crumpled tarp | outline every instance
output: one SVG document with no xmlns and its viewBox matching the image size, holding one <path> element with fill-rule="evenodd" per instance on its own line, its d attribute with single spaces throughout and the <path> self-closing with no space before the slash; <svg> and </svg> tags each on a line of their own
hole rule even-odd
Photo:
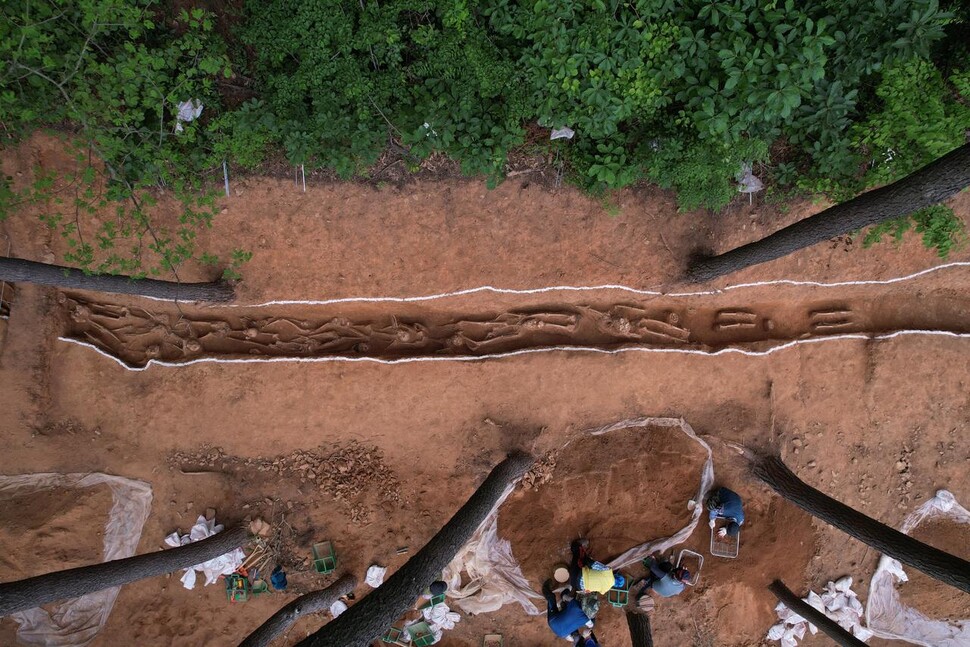
<svg viewBox="0 0 970 647">
<path fill-rule="evenodd" d="M 903 604 L 895 587 L 897 581 L 904 582 L 908 580 L 901 563 L 889 556 L 883 554 L 871 581 L 865 616 L 868 627 L 877 637 L 901 640 L 927 647 L 965 647 L 970 644 L 970 619 L 948 622 L 929 618 L 919 611 Z M 903 533 L 908 534 L 923 521 L 934 518 L 948 518 L 960 524 L 970 523 L 970 511 L 959 504 L 953 494 L 945 490 L 939 490 L 935 496 L 908 515 L 900 529 Z"/>
<path fill-rule="evenodd" d="M 103 554 L 104 562 L 134 556 L 151 507 L 152 493 L 150 485 L 144 482 L 101 473 L 80 474 L 35 473 L 0 477 L 0 495 L 21 496 L 53 488 L 81 489 L 104 484 L 111 488 L 113 503 L 105 525 Z M 106 623 L 121 587 L 113 587 L 48 606 L 50 611 L 40 607 L 12 614 L 11 618 L 18 623 L 17 638 L 21 644 L 51 647 L 83 647 L 94 639 Z M 78 528 L 78 532 L 95 531 Z"/>
<path fill-rule="evenodd" d="M 864 608 L 851 587 L 854 580 L 847 575 L 835 582 L 830 581 L 825 586 L 821 595 L 811 591 L 804 600 L 814 608 L 823 613 L 862 641 L 867 640 L 874 634 L 860 624 Z M 817 627 L 806 620 L 780 602 L 775 608 L 781 622 L 771 627 L 767 635 L 767 639 L 780 641 L 782 647 L 796 647 L 798 641 L 804 637 L 806 628 L 814 635 L 818 631 Z"/>
<path fill-rule="evenodd" d="M 509 485 L 492 510 L 466 545 L 458 552 L 453 560 L 443 571 L 442 579 L 448 583 L 447 596 L 456 600 L 456 605 L 469 614 L 478 614 L 496 611 L 506 603 L 518 602 L 529 615 L 539 615 L 539 610 L 530 600 L 543 598 L 534 591 L 522 573 L 519 564 L 512 555 L 510 542 L 497 536 L 498 510 L 514 489 L 514 485 Z M 470 580 L 465 586 L 461 585 L 463 570 Z"/>
<path fill-rule="evenodd" d="M 206 580 L 204 585 L 215 583 L 221 575 L 227 575 L 236 571 L 242 564 L 245 558 L 245 554 L 241 548 L 237 548 L 227 553 L 202 563 L 186 569 L 181 580 L 185 589 L 193 589 L 196 582 L 196 570 L 201 571 L 205 576 Z M 224 525 L 216 524 L 215 519 L 208 520 L 205 516 L 200 515 L 188 534 L 180 536 L 176 531 L 164 538 L 165 545 L 176 547 L 202 540 L 216 534 L 224 529 Z"/>
<path fill-rule="evenodd" d="M 448 584 L 448 597 L 455 599 L 457 606 L 467 613 L 477 614 L 495 611 L 505 604 L 518 602 L 529 616 L 542 613 L 531 601 L 542 598 L 524 576 L 507 540 L 498 537 L 497 528 L 498 511 L 515 487 L 511 484 L 496 503 L 492 510 L 472 537 L 443 572 L 443 578 Z M 664 551 L 685 541 L 696 527 L 704 509 L 703 502 L 714 481 L 713 458 L 709 445 L 698 437 L 690 425 L 681 418 L 640 417 L 622 420 L 584 432 L 585 435 L 600 435 L 618 430 L 631 428 L 658 429 L 678 429 L 702 446 L 708 455 L 702 470 L 691 519 L 687 526 L 671 536 L 648 541 L 628 550 L 607 564 L 610 568 L 619 569 L 636 562 L 656 551 Z M 463 570 L 470 580 L 465 586 L 461 586 Z"/>
</svg>

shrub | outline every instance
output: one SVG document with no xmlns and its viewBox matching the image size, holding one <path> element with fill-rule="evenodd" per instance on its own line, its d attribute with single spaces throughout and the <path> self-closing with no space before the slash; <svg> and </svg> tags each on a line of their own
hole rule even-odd
<svg viewBox="0 0 970 647">
<path fill-rule="evenodd" d="M 954 213 L 951 208 L 945 205 L 935 205 L 921 210 L 908 217 L 893 220 L 876 225 L 868 230 L 863 240 L 863 246 L 867 248 L 876 243 L 882 242 L 883 236 L 888 235 L 894 242 L 899 243 L 910 229 L 921 235 L 923 244 L 928 249 L 935 249 L 940 258 L 947 259 L 950 253 L 966 244 L 966 236 L 964 224 Z"/>
</svg>

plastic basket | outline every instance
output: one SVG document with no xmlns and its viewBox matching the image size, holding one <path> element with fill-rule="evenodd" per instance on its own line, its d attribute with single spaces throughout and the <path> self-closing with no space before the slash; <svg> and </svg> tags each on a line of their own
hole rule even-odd
<svg viewBox="0 0 970 647">
<path fill-rule="evenodd" d="M 695 586 L 699 580 L 700 574 L 704 561 L 703 555 L 694 551 L 687 549 L 683 549 L 679 554 L 677 562 L 677 567 L 681 567 L 686 568 L 691 574 L 691 579 L 685 583 L 691 586 Z"/>
<path fill-rule="evenodd" d="M 251 590 L 248 579 L 238 574 L 231 574 L 225 576 L 227 600 L 231 603 L 247 601 Z"/>
<path fill-rule="evenodd" d="M 735 558 L 739 555 L 740 533 L 733 537 L 729 536 L 721 537 L 716 536 L 719 529 L 716 525 L 711 531 L 711 536 L 710 551 L 713 556 L 731 559 Z"/>
<path fill-rule="evenodd" d="M 381 638 L 381 642 L 400 645 L 405 643 L 400 642 L 405 635 L 405 631 L 397 627 L 391 627 Z"/>
<path fill-rule="evenodd" d="M 625 582 L 622 587 L 613 587 L 607 592 L 606 597 L 610 605 L 618 608 L 626 606 L 629 601 L 630 578 L 625 576 L 624 576 Z"/>
<path fill-rule="evenodd" d="M 316 572 L 323 574 L 328 574 L 334 571 L 337 564 L 337 560 L 332 542 L 330 541 L 324 541 L 314 544 L 312 547 L 313 565 Z"/>
<path fill-rule="evenodd" d="M 408 626 L 406 629 L 411 639 L 413 647 L 427 647 L 435 643 L 435 637 L 430 627 L 427 622 L 421 621 Z"/>
</svg>

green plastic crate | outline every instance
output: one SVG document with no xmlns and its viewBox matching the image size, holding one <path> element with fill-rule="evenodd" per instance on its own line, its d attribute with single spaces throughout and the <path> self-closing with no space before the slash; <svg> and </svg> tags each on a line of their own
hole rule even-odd
<svg viewBox="0 0 970 647">
<path fill-rule="evenodd" d="M 238 602 L 243 602 L 247 601 L 251 590 L 248 579 L 238 574 L 225 575 L 227 600 L 231 603 Z"/>
<path fill-rule="evenodd" d="M 435 643 L 435 637 L 430 627 L 427 622 L 422 621 L 408 626 L 407 631 L 411 639 L 413 647 L 427 647 Z"/>
<path fill-rule="evenodd" d="M 326 574 L 332 573 L 335 569 L 337 564 L 337 558 L 331 541 L 323 541 L 313 545 L 312 549 L 313 565 L 317 573 Z"/>
<path fill-rule="evenodd" d="M 613 587 L 608 591 L 606 596 L 609 604 L 615 607 L 623 607 L 627 605 L 629 601 L 630 578 L 625 576 L 624 575 L 625 584 L 621 587 Z"/>
<path fill-rule="evenodd" d="M 401 644 L 401 640 L 405 634 L 404 630 L 397 627 L 392 627 L 381 637 L 381 641 L 385 643 L 397 644 Z"/>
</svg>

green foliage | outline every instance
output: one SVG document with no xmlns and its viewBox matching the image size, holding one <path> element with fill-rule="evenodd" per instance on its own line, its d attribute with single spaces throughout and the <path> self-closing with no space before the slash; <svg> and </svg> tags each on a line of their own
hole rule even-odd
<svg viewBox="0 0 970 647">
<path fill-rule="evenodd" d="M 200 9 L 182 12 L 173 20 L 167 20 L 149 0 L 8 0 L 3 4 L 0 35 L 0 120 L 13 132 L 26 133 L 40 126 L 70 124 L 78 130 L 66 146 L 76 154 L 76 173 L 56 178 L 41 174 L 33 185 L 15 195 L 7 186 L 0 196 L 0 210 L 5 214 L 11 207 L 27 202 L 46 204 L 49 210 L 42 219 L 65 238 L 69 250 L 66 260 L 90 272 L 121 272 L 141 275 L 171 272 L 195 255 L 197 228 L 210 226 L 214 211 L 212 198 L 201 191 L 201 172 L 214 160 L 205 123 L 193 120 L 176 133 L 178 104 L 191 99 L 202 101 L 208 111 L 217 109 L 220 101 L 214 80 L 231 73 L 219 39 L 214 37 L 212 17 Z M 170 232 L 152 223 L 145 208 L 152 203 L 152 186 L 167 186 L 183 204 L 178 226 Z M 158 263 L 143 267 L 143 251 L 153 252 Z M 98 220 L 96 213 L 112 208 L 116 218 Z"/>
<path fill-rule="evenodd" d="M 677 192 L 680 209 L 686 210 L 702 207 L 714 210 L 722 208 L 733 198 L 739 194 L 735 178 L 743 163 L 761 161 L 767 159 L 768 147 L 765 142 L 757 140 L 743 140 L 731 145 L 715 140 L 699 140 L 695 138 L 670 138 L 649 146 L 645 158 L 650 170 L 648 177 L 663 188 L 674 188 Z"/>
<path fill-rule="evenodd" d="M 966 130 L 970 122 L 970 106 L 957 100 L 945 83 L 939 71 L 928 61 L 921 59 L 911 59 L 896 62 L 885 69 L 876 93 L 881 101 L 881 109 L 869 115 L 867 119 L 856 127 L 853 134 L 856 142 L 871 152 L 872 162 L 866 178 L 870 184 L 891 182 L 913 172 L 922 166 L 964 143 Z M 968 74 L 957 74 L 952 77 L 953 85 L 966 91 Z M 970 100 L 969 93 L 964 95 L 964 100 Z"/>
<path fill-rule="evenodd" d="M 867 231 L 862 244 L 867 248 L 874 244 L 882 241 L 885 235 L 898 244 L 902 240 L 906 232 L 911 229 L 921 236 L 924 247 L 928 249 L 935 249 L 940 258 L 946 259 L 952 251 L 965 245 L 967 238 L 964 224 L 954 213 L 951 208 L 945 205 L 934 205 L 923 209 L 907 217 L 892 220 L 875 225 Z"/>
<path fill-rule="evenodd" d="M 463 0 L 440 2 L 405 0 L 384 4 L 331 0 L 297 3 L 252 1 L 247 5 L 248 25 L 241 38 L 256 51 L 254 70 L 266 102 L 265 110 L 274 114 L 276 143 L 283 145 L 291 162 L 330 167 L 346 178 L 374 164 L 391 136 L 410 148 L 410 155 L 420 160 L 438 149 L 459 160 L 465 173 L 502 176 L 508 149 L 523 142 L 522 122 L 529 116 L 525 95 L 512 62 L 492 40 Z"/>
<path fill-rule="evenodd" d="M 106 162 L 106 199 L 124 198 L 129 206 L 110 231 L 86 232 L 65 216 L 50 221 L 78 237 L 74 262 L 94 266 L 103 259 L 95 242 L 142 235 L 163 260 L 161 269 L 174 268 L 197 253 L 191 228 L 208 225 L 212 203 L 198 202 L 197 178 L 226 159 L 239 168 L 255 169 L 270 156 L 282 153 L 290 163 L 334 170 L 343 178 L 366 174 L 390 145 L 413 171 L 434 152 L 451 156 L 467 174 L 484 175 L 492 187 L 504 177 L 509 152 L 525 144 L 527 125 L 574 128 L 575 139 L 555 142 L 529 140 L 530 151 L 551 153 L 562 161 L 572 182 L 600 195 L 645 178 L 677 192 L 681 209 L 719 209 L 738 196 L 736 178 L 743 163 L 760 163 L 779 195 L 801 190 L 843 200 L 872 185 L 894 180 L 961 143 L 968 123 L 969 51 L 953 28 L 969 15 L 953 1 L 954 14 L 933 0 L 405 0 L 381 3 L 370 0 L 247 0 L 230 34 L 234 60 L 255 96 L 224 111 L 215 80 L 232 73 L 209 14 L 198 10 L 167 17 L 168 5 L 145 0 L 10 0 L 1 8 L 8 20 L 0 24 L 0 54 L 10 63 L 0 70 L 0 120 L 16 130 L 65 121 L 81 127 L 85 152 Z M 151 228 L 140 202 L 151 184 L 168 187 L 187 200 L 182 228 L 167 234 Z M 932 219 L 907 221 L 939 250 L 955 236 L 938 213 Z M 202 99 L 206 113 L 174 135 L 174 106 L 189 98 Z M 771 162 L 768 149 L 778 142 L 785 158 Z M 16 198 L 0 187 L 0 205 Z"/>
</svg>

